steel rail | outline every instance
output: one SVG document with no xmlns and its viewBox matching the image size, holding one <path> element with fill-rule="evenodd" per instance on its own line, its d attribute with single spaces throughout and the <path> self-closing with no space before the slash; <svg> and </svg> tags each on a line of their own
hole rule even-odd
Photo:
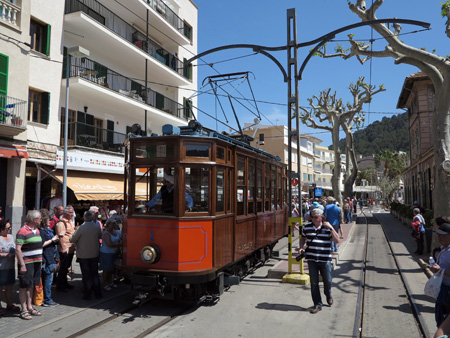
<svg viewBox="0 0 450 338">
<path fill-rule="evenodd" d="M 381 220 L 377 218 L 381 226 L 387 242 L 392 254 L 394 261 L 407 294 L 407 297 L 412 309 L 413 314 L 416 320 L 421 333 L 422 333 L 423 337 L 428 338 L 432 338 L 425 329 L 427 327 L 423 319 L 419 309 L 410 288 L 408 283 L 402 270 L 401 269 L 395 254 L 394 253 L 391 244 L 384 228 L 384 226 Z"/>
</svg>

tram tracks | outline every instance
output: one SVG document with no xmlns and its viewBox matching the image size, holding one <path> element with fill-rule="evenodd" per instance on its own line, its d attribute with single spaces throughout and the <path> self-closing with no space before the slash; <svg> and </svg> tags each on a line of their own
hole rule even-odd
<svg viewBox="0 0 450 338">
<path fill-rule="evenodd" d="M 116 336 L 125 336 L 131 338 L 142 338 L 148 335 L 186 313 L 194 311 L 199 305 L 185 304 L 179 304 L 166 300 L 159 300 L 153 299 L 140 306 L 133 304 L 125 308 L 121 311 L 116 312 L 101 320 L 68 336 L 69 338 L 82 337 L 95 337 L 108 335 L 110 333 Z"/>
<path fill-rule="evenodd" d="M 369 241 L 371 228 L 370 225 L 379 224 L 382 230 L 388 250 L 388 255 L 392 256 L 396 271 L 401 281 L 410 309 L 415 321 L 419 335 L 426 338 L 430 337 L 428 330 L 421 313 L 417 302 L 413 295 L 413 293 L 396 255 L 391 244 L 389 237 L 386 232 L 385 226 L 382 221 L 372 215 L 367 215 L 364 213 L 361 217 L 364 221 L 366 235 L 364 241 L 363 255 L 362 259 L 357 301 L 357 307 L 355 316 L 353 334 L 352 336 L 356 338 L 365 337 L 365 323 L 368 320 L 367 307 L 366 301 L 368 297 L 367 273 L 368 271 L 369 252 L 373 252 L 373 248 L 369 248 L 373 244 Z"/>
</svg>

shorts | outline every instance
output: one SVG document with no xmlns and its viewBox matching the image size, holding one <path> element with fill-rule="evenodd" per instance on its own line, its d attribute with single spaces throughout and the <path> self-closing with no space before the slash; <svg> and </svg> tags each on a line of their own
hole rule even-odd
<svg viewBox="0 0 450 338">
<path fill-rule="evenodd" d="M 0 286 L 4 286 L 11 285 L 15 284 L 15 270 L 13 269 L 8 269 L 4 270 L 0 270 Z"/>
<path fill-rule="evenodd" d="M 20 266 L 19 269 L 18 274 L 19 284 L 19 288 L 31 288 L 34 286 L 38 286 L 40 285 L 41 273 L 41 262 L 37 262 L 33 263 L 29 263 L 25 265 L 27 272 L 25 273 L 21 273 L 20 270 Z"/>
</svg>

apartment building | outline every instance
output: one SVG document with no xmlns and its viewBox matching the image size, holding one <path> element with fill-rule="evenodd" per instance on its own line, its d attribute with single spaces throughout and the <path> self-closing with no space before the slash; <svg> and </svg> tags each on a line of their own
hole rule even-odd
<svg viewBox="0 0 450 338">
<path fill-rule="evenodd" d="M 433 142 L 431 128 L 431 122 L 435 108 L 434 93 L 434 87 L 430 79 L 423 72 L 418 72 L 407 77 L 405 81 L 397 103 L 397 108 L 408 108 L 410 151 L 410 164 L 403 174 L 404 184 L 404 193 L 405 203 L 412 205 L 414 201 L 418 201 L 423 208 L 429 209 L 433 209 L 432 196 L 435 168 L 433 149 Z"/>
<path fill-rule="evenodd" d="M 7 138 L 4 143 L 19 155 L 5 159 L 5 154 L 0 160 L 8 164 L 1 178 L 12 188 L 6 193 L 0 191 L 0 204 L 16 210 L 17 215 L 23 215 L 24 209 L 49 206 L 52 200 L 60 201 L 63 176 L 64 133 L 67 110 L 67 168 L 68 202 L 73 204 L 85 201 L 119 201 L 123 199 L 124 141 L 135 123 L 141 126 L 141 134 L 160 133 L 164 124 L 186 125 L 193 116 L 192 108 L 197 102 L 189 97 L 197 90 L 196 66 L 185 66 L 184 61 L 197 53 L 197 7 L 191 0 L 69 0 L 54 2 L 16 0 L 12 1 L 1 0 L 3 14 L 1 24 L 1 53 L 9 62 L 6 75 L 8 91 L 1 91 L 5 100 L 2 111 L 11 111 L 10 105 L 15 104 L 14 111 L 22 113 L 24 121 L 20 124 L 8 116 L 5 123 L 0 123 L 0 137 Z M 11 7 L 10 14 L 4 15 L 6 6 Z M 5 68 L 3 64 L 0 75 L 4 74 Z"/>
<path fill-rule="evenodd" d="M 322 189 L 324 195 L 332 195 L 332 184 L 331 179 L 333 174 L 332 169 L 334 166 L 334 152 L 326 147 L 316 144 L 314 148 L 314 155 L 315 160 L 314 165 L 315 181 L 317 187 Z"/>
<path fill-rule="evenodd" d="M 61 50 L 61 42 L 63 26 L 62 20 L 64 9 L 64 2 L 51 3 L 41 0 L 29 1 L 21 0 L 0 0 L 0 122 L 0 204 L 4 211 L 2 217 L 9 218 L 15 228 L 21 225 L 26 209 L 24 197 L 35 192 L 25 190 L 28 175 L 27 166 L 37 160 L 34 151 L 35 147 L 43 153 L 56 146 L 59 135 L 59 122 L 58 111 L 62 61 Z"/>
</svg>

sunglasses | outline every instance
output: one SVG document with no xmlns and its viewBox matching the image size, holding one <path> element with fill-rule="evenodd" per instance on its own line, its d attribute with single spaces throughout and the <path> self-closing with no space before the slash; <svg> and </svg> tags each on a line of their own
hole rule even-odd
<svg viewBox="0 0 450 338">
<path fill-rule="evenodd" d="M 312 218 L 317 219 L 318 218 L 322 218 L 322 216 L 312 216 Z"/>
<path fill-rule="evenodd" d="M 11 227 L 5 227 L 6 232 L 7 231 L 11 230 Z"/>
</svg>

